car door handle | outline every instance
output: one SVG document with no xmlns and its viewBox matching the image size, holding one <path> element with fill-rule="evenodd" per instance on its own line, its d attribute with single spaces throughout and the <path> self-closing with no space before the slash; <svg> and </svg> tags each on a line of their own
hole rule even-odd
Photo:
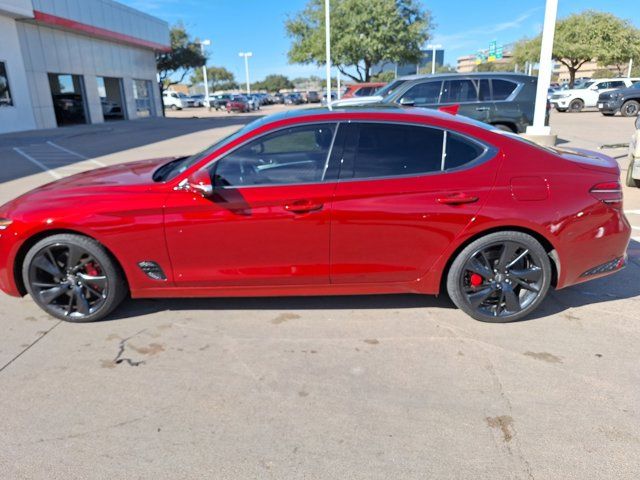
<svg viewBox="0 0 640 480">
<path fill-rule="evenodd" d="M 478 107 L 477 106 L 476 111 L 482 112 L 485 111 L 489 111 L 490 109 L 490 107 Z"/>
<path fill-rule="evenodd" d="M 284 205 L 284 209 L 293 213 L 308 213 L 314 211 L 321 210 L 323 207 L 323 203 L 316 202 L 309 200 L 298 200 Z"/>
<path fill-rule="evenodd" d="M 480 199 L 476 196 L 471 196 L 464 193 L 458 193 L 450 195 L 437 198 L 438 203 L 449 205 L 457 205 L 475 203 Z"/>
</svg>

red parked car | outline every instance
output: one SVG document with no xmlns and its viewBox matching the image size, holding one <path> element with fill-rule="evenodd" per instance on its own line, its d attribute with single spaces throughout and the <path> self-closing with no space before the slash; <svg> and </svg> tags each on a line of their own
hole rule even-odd
<svg viewBox="0 0 640 480">
<path fill-rule="evenodd" d="M 105 317 L 130 293 L 133 298 L 173 297 L 375 294 L 392 293 L 449 294 L 457 306 L 477 320 L 496 322 L 514 321 L 528 315 L 541 303 L 551 286 L 559 289 L 615 272 L 623 267 L 631 229 L 623 213 L 619 166 L 613 159 L 597 153 L 541 148 L 509 134 L 462 117 L 428 110 L 377 107 L 373 109 L 291 111 L 258 120 L 193 157 L 146 160 L 81 173 L 37 188 L 0 208 L 0 288 L 14 297 L 29 293 L 38 305 L 56 318 L 85 322 Z"/>
<path fill-rule="evenodd" d="M 377 90 L 386 85 L 386 83 L 382 82 L 366 82 L 362 83 L 351 84 L 347 85 L 345 93 L 340 97 L 343 99 L 366 96 L 370 96 L 374 95 Z"/>
<path fill-rule="evenodd" d="M 244 96 L 238 95 L 234 95 L 229 98 L 226 104 L 226 109 L 227 113 L 234 112 L 240 112 L 242 113 L 250 111 L 248 100 Z"/>
</svg>

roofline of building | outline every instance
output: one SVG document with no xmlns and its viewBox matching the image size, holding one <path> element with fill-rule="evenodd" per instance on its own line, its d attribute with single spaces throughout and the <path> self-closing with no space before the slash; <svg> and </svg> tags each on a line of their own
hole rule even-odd
<svg viewBox="0 0 640 480">
<path fill-rule="evenodd" d="M 58 28 L 88 36 L 153 50 L 155 51 L 166 52 L 170 50 L 170 46 L 157 43 L 106 29 L 101 28 L 36 10 L 34 10 L 34 21 L 38 24 Z"/>
</svg>

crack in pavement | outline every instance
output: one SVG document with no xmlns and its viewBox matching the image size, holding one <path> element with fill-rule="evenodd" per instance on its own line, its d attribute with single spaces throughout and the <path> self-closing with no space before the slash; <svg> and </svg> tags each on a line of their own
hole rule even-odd
<svg viewBox="0 0 640 480">
<path fill-rule="evenodd" d="M 125 353 L 126 344 L 129 340 L 143 333 L 147 329 L 143 329 L 135 334 L 123 339 L 119 343 L 119 350 L 116 356 L 113 361 L 114 365 L 118 365 L 124 362 L 131 366 L 136 367 L 145 364 L 145 360 L 135 361 L 130 358 L 124 358 L 121 356 Z"/>
<path fill-rule="evenodd" d="M 14 362 L 31 348 L 55 328 L 62 323 L 62 320 L 58 320 L 52 327 L 45 331 L 40 336 L 27 346 L 21 351 L 0 368 L 0 374 L 10 365 Z"/>
</svg>

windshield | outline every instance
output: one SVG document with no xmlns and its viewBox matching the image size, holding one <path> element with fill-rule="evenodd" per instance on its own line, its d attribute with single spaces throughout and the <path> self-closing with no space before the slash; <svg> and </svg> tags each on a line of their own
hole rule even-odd
<svg viewBox="0 0 640 480">
<path fill-rule="evenodd" d="M 376 96 L 386 97 L 395 91 L 401 85 L 407 81 L 405 80 L 394 80 L 394 81 L 379 89 L 372 94 Z"/>
<path fill-rule="evenodd" d="M 580 85 L 577 85 L 573 88 L 578 89 L 587 89 L 591 86 L 595 84 L 595 82 L 591 81 L 589 82 L 587 82 Z"/>
<path fill-rule="evenodd" d="M 153 175 L 153 180 L 157 182 L 162 182 L 171 180 L 202 160 L 218 149 L 230 143 L 248 132 L 257 128 L 265 122 L 265 118 L 260 118 L 246 125 L 240 129 L 215 143 L 204 150 L 194 155 L 176 159 L 158 168 Z"/>
</svg>

